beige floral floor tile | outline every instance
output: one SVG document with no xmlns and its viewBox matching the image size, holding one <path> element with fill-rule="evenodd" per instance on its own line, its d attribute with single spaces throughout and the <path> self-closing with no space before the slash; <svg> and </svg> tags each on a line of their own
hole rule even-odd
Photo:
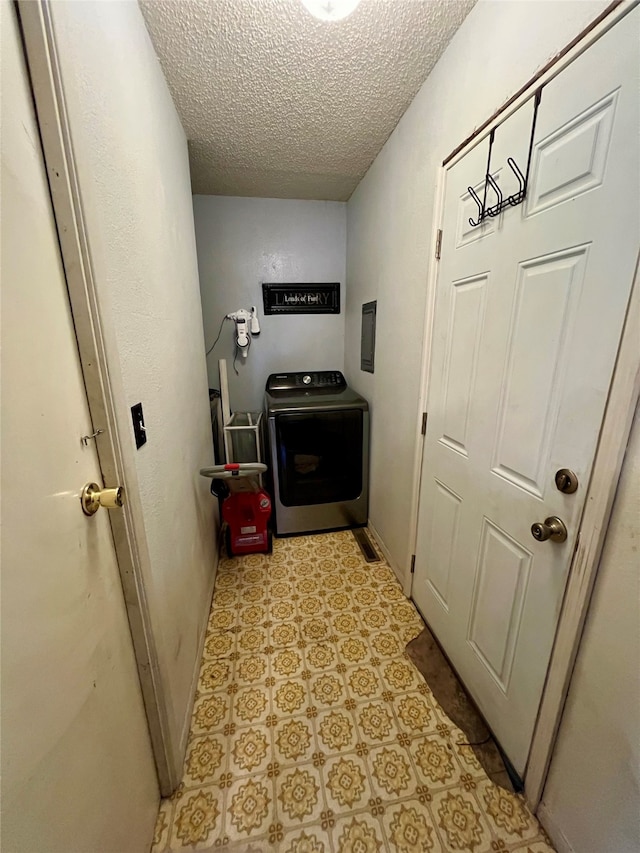
<svg viewBox="0 0 640 853">
<path fill-rule="evenodd" d="M 203 660 L 213 660 L 226 658 L 236 650 L 236 635 L 229 631 L 215 630 L 208 633 L 206 637 L 203 653 Z"/>
<path fill-rule="evenodd" d="M 230 720 L 233 697 L 225 694 L 215 694 L 213 695 L 203 695 L 196 699 L 192 720 L 191 735 L 206 734 L 223 730 Z"/>
<path fill-rule="evenodd" d="M 458 783 L 462 773 L 460 766 L 456 759 L 449 743 L 437 733 L 430 734 L 411 741 L 410 752 L 418 778 L 431 787 L 439 787 Z"/>
<path fill-rule="evenodd" d="M 304 655 L 307 670 L 311 673 L 321 673 L 328 670 L 335 671 L 338 665 L 338 658 L 337 651 L 334 644 L 325 641 L 321 641 L 316 643 L 311 643 L 305 646 Z"/>
<path fill-rule="evenodd" d="M 390 848 L 398 853 L 441 853 L 444 849 L 441 845 L 437 831 L 434 827 L 429 812 L 417 801 L 405 803 L 398 803 L 386 809 L 382 821 L 384 832 L 388 840 Z"/>
<path fill-rule="evenodd" d="M 367 768 L 366 755 L 356 753 L 342 754 L 329 759 L 323 767 L 323 772 L 327 802 L 328 807 L 337 813 L 344 813 L 363 810 L 371 800 L 373 796 Z"/>
<path fill-rule="evenodd" d="M 429 731 L 435 731 L 438 719 L 434 709 L 426 696 L 419 691 L 410 691 L 404 694 L 399 694 L 393 698 L 393 705 L 394 713 L 402 730 L 411 736 L 421 735 Z M 471 756 L 475 755 L 471 749 Z"/>
<path fill-rule="evenodd" d="M 318 829 L 296 830 L 292 832 L 283 832 L 283 837 L 280 846 L 281 853 L 329 853 L 330 849 L 328 841 L 325 837 L 325 833 Z"/>
<path fill-rule="evenodd" d="M 235 727 L 240 727 L 252 724 L 266 724 L 272 709 L 271 694 L 271 689 L 262 684 L 235 689 L 231 696 L 232 703 L 231 724 Z M 238 687 L 234 683 L 230 687 Z"/>
<path fill-rule="evenodd" d="M 318 751 L 326 757 L 355 751 L 357 745 L 360 741 L 358 731 L 353 713 L 344 707 L 329 709 L 319 712 L 315 720 L 315 728 L 317 739 Z"/>
<path fill-rule="evenodd" d="M 345 677 L 351 695 L 358 701 L 379 696 L 384 689 L 381 680 L 380 675 L 376 669 L 370 665 L 361 665 L 348 668 Z"/>
<path fill-rule="evenodd" d="M 373 631 L 377 629 L 387 629 L 390 623 L 390 614 L 385 606 L 375 606 L 366 610 L 361 617 L 362 622 L 365 627 Z"/>
<path fill-rule="evenodd" d="M 217 780 L 226 768 L 229 745 L 228 738 L 221 732 L 192 737 L 188 743 L 184 769 L 183 783 L 186 789 L 210 784 Z"/>
<path fill-rule="evenodd" d="M 277 761 L 284 767 L 311 760 L 314 754 L 316 744 L 312 720 L 305 715 L 284 719 L 276 723 L 272 730 L 273 736 L 273 753 Z"/>
<path fill-rule="evenodd" d="M 375 655 L 382 660 L 394 660 L 399 658 L 404 651 L 404 645 L 396 634 L 388 630 L 381 631 L 372 631 L 368 638 L 369 643 Z"/>
<path fill-rule="evenodd" d="M 379 744 L 391 742 L 395 742 L 399 734 L 392 708 L 386 703 L 373 699 L 358 704 L 353 712 L 356 719 L 360 740 L 373 744 Z"/>
<path fill-rule="evenodd" d="M 306 682 L 300 679 L 287 678 L 287 680 L 277 683 L 273 689 L 273 707 L 274 713 L 281 717 L 295 714 L 300 712 L 311 704 Z"/>
<path fill-rule="evenodd" d="M 294 647 L 286 647 L 273 652 L 271 656 L 271 670 L 275 679 L 279 679 L 295 677 L 300 677 L 305 670 L 305 658 L 302 650 Z M 324 665 L 329 666 L 332 661 L 330 661 Z"/>
<path fill-rule="evenodd" d="M 257 653 L 263 650 L 268 644 L 268 632 L 266 628 L 260 627 L 244 628 L 241 626 L 237 632 L 237 645 L 239 653 Z"/>
<path fill-rule="evenodd" d="M 270 626 L 269 631 L 269 646 L 276 649 L 295 647 L 301 647 L 301 642 L 302 636 L 300 624 L 294 618 L 292 621 L 286 621 Z"/>
<path fill-rule="evenodd" d="M 335 672 L 324 672 L 320 674 L 312 676 L 309 682 L 309 688 L 312 704 L 320 708 L 343 706 L 347 698 L 346 690 L 342 674 Z"/>
<path fill-rule="evenodd" d="M 486 816 L 472 792 L 457 789 L 434 795 L 432 810 L 442 837 L 445 850 L 473 849 L 477 853 L 494 853 L 496 846 L 494 842 L 494 837 L 490 831 Z"/>
<path fill-rule="evenodd" d="M 270 672 L 270 660 L 268 654 L 250 653 L 239 657 L 235 663 L 235 682 L 242 687 L 264 682 L 269 678 Z"/>
<path fill-rule="evenodd" d="M 383 687 L 385 687 L 396 694 L 406 692 L 419 687 L 421 683 L 422 679 L 413 664 L 406 659 L 398 658 L 398 659 L 387 661 L 379 666 L 382 676 Z"/>
<path fill-rule="evenodd" d="M 408 749 L 397 742 L 372 749 L 367 757 L 372 779 L 374 793 L 386 803 L 390 800 L 398 800 L 416 796 L 420 781 L 415 774 Z"/>
<path fill-rule="evenodd" d="M 161 801 L 156 822 L 153 841 L 153 849 L 164 849 L 168 842 L 171 830 L 174 804 L 170 797 Z"/>
<path fill-rule="evenodd" d="M 236 729 L 228 739 L 229 745 L 229 771 L 235 776 L 254 774 L 266 771 L 268 765 L 272 759 L 271 738 L 270 728 L 265 725 L 255 725 Z"/>
<path fill-rule="evenodd" d="M 553 853 L 547 839 L 522 799 L 490 782 L 461 731 L 447 718 L 404 650 L 424 625 L 385 562 L 366 564 L 350 531 L 275 541 L 273 554 L 221 560 L 218 570 L 181 785 L 160 807 L 152 853 L 175 853 L 186 850 L 225 853 L 491 853 Z"/>
<path fill-rule="evenodd" d="M 290 827 L 303 826 L 317 826 L 320 820 L 320 816 L 324 808 L 322 777 L 320 769 L 312 763 L 303 763 L 283 770 L 278 776 L 275 783 L 276 791 L 276 812 L 282 825 Z"/>
<path fill-rule="evenodd" d="M 538 838 L 540 831 L 537 822 L 521 800 L 512 796 L 505 790 L 486 779 L 481 779 L 477 785 L 477 798 L 484 807 L 487 813 L 489 823 L 496 834 L 508 836 L 512 841 L 524 841 Z"/>
<path fill-rule="evenodd" d="M 551 843 L 547 838 L 543 838 L 530 843 L 525 843 L 521 845 L 511 848 L 512 853 L 548 853 L 549 850 L 552 850 Z M 495 846 L 495 850 L 501 853 L 501 849 L 499 846 Z M 505 846 L 503 849 L 507 849 Z"/>
<path fill-rule="evenodd" d="M 274 815 L 274 780 L 267 774 L 238 778 L 231 785 L 226 794 L 226 808 L 224 816 L 224 836 L 230 842 L 256 838 L 268 833 Z"/>
<path fill-rule="evenodd" d="M 338 853 L 380 853 L 385 850 L 383 829 L 378 817 L 364 811 L 361 815 L 338 819 L 332 831 L 332 849 Z"/>
<path fill-rule="evenodd" d="M 170 838 L 170 850 L 206 850 L 220 838 L 222 833 L 224 807 L 218 786 L 205 786 L 192 790 L 183 792 L 181 797 L 175 801 Z"/>
</svg>

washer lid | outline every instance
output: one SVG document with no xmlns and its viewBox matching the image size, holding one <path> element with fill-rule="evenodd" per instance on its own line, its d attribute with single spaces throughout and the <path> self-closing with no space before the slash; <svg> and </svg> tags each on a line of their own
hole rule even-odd
<svg viewBox="0 0 640 853">
<path fill-rule="evenodd" d="M 265 406 L 267 417 L 277 414 L 292 413 L 338 411 L 348 409 L 360 409 L 368 412 L 368 402 L 347 385 L 340 389 L 330 388 L 301 388 L 284 391 L 265 392 Z"/>
</svg>

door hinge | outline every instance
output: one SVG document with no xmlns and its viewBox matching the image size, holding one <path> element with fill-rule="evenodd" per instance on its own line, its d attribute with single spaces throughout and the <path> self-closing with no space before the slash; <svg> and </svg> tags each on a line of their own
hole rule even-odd
<svg viewBox="0 0 640 853">
<path fill-rule="evenodd" d="M 423 412 L 422 418 L 421 431 L 421 435 L 425 435 L 426 433 L 427 426 L 428 414 L 427 412 Z"/>
<path fill-rule="evenodd" d="M 435 253 L 435 258 L 440 261 L 441 255 L 442 241 L 443 233 L 442 229 L 438 229 L 437 234 L 436 246 Z"/>
<path fill-rule="evenodd" d="M 411 564 L 410 573 L 413 574 L 415 573 L 415 566 L 416 556 L 414 553 L 411 558 Z"/>
</svg>

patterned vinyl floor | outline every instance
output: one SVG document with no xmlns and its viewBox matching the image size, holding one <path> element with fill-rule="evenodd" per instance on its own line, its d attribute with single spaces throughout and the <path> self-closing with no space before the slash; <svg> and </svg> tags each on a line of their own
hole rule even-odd
<svg viewBox="0 0 640 853">
<path fill-rule="evenodd" d="M 421 631 L 424 624 L 385 562 L 366 564 L 350 531 L 274 541 L 274 553 L 220 561 L 182 782 L 175 794 L 161 804 L 152 853 L 189 850 L 276 851 L 283 853 L 414 853 L 446 851 L 548 853 L 552 850 L 542 830 L 521 799 L 490 782 L 461 733 L 442 712 L 418 671 L 404 654 L 404 645 Z"/>
</svg>

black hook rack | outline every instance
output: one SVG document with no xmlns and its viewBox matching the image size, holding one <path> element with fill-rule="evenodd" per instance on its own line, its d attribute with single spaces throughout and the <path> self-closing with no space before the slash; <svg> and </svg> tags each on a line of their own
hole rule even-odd
<svg viewBox="0 0 640 853">
<path fill-rule="evenodd" d="M 536 91 L 534 98 L 534 107 L 526 172 L 525 176 L 512 157 L 507 157 L 507 163 L 518 182 L 518 191 L 505 198 L 497 183 L 491 174 L 491 158 L 495 132 L 495 128 L 491 130 L 489 137 L 489 149 L 483 196 L 482 202 L 473 187 L 469 186 L 468 191 L 478 207 L 478 217 L 476 221 L 469 217 L 469 224 L 473 227 L 480 225 L 485 218 L 498 216 L 507 206 L 516 206 L 522 203 L 526 197 L 528 186 L 538 108 L 542 93 L 542 87 Z M 487 196 L 489 187 L 497 199 L 493 205 L 487 205 Z"/>
</svg>

